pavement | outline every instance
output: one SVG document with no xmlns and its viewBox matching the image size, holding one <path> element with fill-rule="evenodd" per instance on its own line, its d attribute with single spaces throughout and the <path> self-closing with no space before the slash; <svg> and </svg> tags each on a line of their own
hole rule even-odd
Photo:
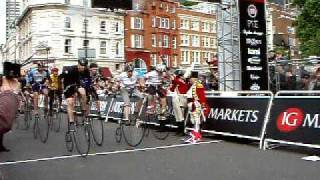
<svg viewBox="0 0 320 180">
<path fill-rule="evenodd" d="M 0 153 L 0 180 L 53 180 L 60 179 L 67 180 L 71 179 L 84 180 L 161 180 L 165 179 L 176 180 L 192 180 L 196 179 L 207 180 L 232 180 L 236 179 L 245 180 L 257 179 L 264 180 L 276 179 L 277 180 L 318 180 L 320 173 L 320 163 L 302 160 L 301 158 L 310 155 L 315 155 L 320 154 L 318 150 L 300 148 L 289 146 L 283 146 L 270 150 L 263 151 L 259 149 L 257 142 L 243 141 L 238 139 L 215 136 L 206 137 L 203 142 L 196 144 L 181 144 L 181 137 L 177 137 L 173 132 L 166 140 L 158 140 L 150 133 L 137 148 L 130 148 L 124 141 L 118 144 L 115 140 L 115 131 L 117 124 L 110 122 L 104 124 L 105 133 L 103 146 L 99 147 L 93 143 L 88 156 L 84 158 L 79 156 L 75 150 L 71 153 L 66 151 L 64 140 L 64 135 L 66 128 L 66 122 L 64 122 L 61 131 L 57 133 L 51 131 L 47 143 L 43 143 L 38 139 L 34 139 L 31 129 L 25 130 L 13 128 L 13 130 L 5 136 L 5 145 L 12 151 L 4 153 Z"/>
</svg>

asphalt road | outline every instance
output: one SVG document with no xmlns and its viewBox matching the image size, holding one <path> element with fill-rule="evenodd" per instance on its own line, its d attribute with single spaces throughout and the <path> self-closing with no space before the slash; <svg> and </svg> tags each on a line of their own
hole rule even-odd
<svg viewBox="0 0 320 180">
<path fill-rule="evenodd" d="M 248 180 L 254 179 L 299 180 L 319 180 L 320 171 L 320 163 L 301 160 L 302 157 L 319 153 L 316 151 L 290 147 L 281 147 L 276 149 L 263 151 L 258 149 L 257 143 L 248 143 L 228 138 L 215 137 L 206 138 L 204 142 L 196 145 L 187 145 L 181 144 L 181 137 L 176 137 L 173 132 L 165 141 L 157 140 L 150 134 L 146 137 L 141 145 L 135 149 L 129 148 L 124 142 L 120 143 L 116 142 L 114 136 L 115 130 L 117 126 L 115 123 L 105 123 L 105 140 L 103 146 L 99 147 L 95 145 L 91 148 L 90 155 L 86 158 L 78 157 L 76 152 L 68 153 L 65 147 L 64 139 L 65 125 L 60 133 L 50 132 L 48 141 L 45 145 L 39 141 L 34 139 L 30 128 L 28 131 L 24 130 L 15 129 L 5 136 L 5 145 L 12 150 L 7 153 L 0 153 L 0 179 L 7 180 L 53 180 L 60 179 L 67 180 L 71 179 L 84 180 L 128 180 L 161 180 L 165 179 L 176 180 L 191 180 L 195 179 L 210 180 L 231 180 L 235 179 Z"/>
</svg>

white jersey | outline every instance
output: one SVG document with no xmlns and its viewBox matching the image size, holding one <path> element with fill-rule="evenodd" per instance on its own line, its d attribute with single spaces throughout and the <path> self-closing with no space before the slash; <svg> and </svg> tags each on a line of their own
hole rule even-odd
<svg viewBox="0 0 320 180">
<path fill-rule="evenodd" d="M 120 83 L 120 87 L 130 89 L 134 89 L 138 79 L 137 78 L 136 74 L 134 72 L 133 74 L 130 78 L 128 77 L 127 72 L 124 72 L 120 74 L 117 78 L 117 79 Z"/>
<path fill-rule="evenodd" d="M 160 80 L 159 73 L 158 72 L 154 70 L 155 71 L 151 71 L 147 73 L 146 72 L 145 78 L 147 79 L 146 83 L 147 85 L 154 84 L 160 84 L 161 81 Z"/>
</svg>

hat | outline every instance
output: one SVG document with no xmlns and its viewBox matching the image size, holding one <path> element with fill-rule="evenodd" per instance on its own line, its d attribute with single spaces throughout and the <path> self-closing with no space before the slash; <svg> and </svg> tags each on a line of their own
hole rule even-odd
<svg viewBox="0 0 320 180">
<path fill-rule="evenodd" d="M 19 64 L 8 62 L 4 62 L 3 67 L 3 72 L 6 77 L 19 77 L 20 75 L 21 65 Z"/>
<path fill-rule="evenodd" d="M 56 67 L 54 67 L 50 70 L 53 72 L 58 72 L 60 70 Z"/>
<path fill-rule="evenodd" d="M 198 78 L 199 76 L 199 75 L 198 71 L 191 71 L 191 78 Z"/>
</svg>

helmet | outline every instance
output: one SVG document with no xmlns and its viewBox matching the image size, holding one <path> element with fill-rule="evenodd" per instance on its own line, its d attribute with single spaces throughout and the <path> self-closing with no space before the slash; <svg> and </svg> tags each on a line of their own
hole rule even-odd
<svg viewBox="0 0 320 180">
<path fill-rule="evenodd" d="M 134 70 L 134 67 L 130 65 L 126 67 L 126 71 L 129 72 Z"/>
<path fill-rule="evenodd" d="M 82 58 L 78 60 L 78 64 L 82 66 L 87 66 L 88 64 L 88 60 L 86 58 Z"/>
<path fill-rule="evenodd" d="M 157 65 L 156 70 L 162 72 L 166 71 L 166 66 L 162 64 L 158 64 L 160 65 Z"/>
<path fill-rule="evenodd" d="M 53 67 L 51 70 L 51 72 L 58 72 L 60 70 L 56 67 Z"/>
<path fill-rule="evenodd" d="M 98 65 L 95 63 L 91 63 L 89 67 L 92 68 L 98 68 Z"/>
</svg>

